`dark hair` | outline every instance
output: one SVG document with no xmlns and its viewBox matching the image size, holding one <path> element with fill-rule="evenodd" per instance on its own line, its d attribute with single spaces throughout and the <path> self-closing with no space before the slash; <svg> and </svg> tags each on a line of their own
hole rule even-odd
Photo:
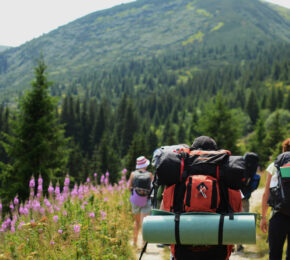
<svg viewBox="0 0 290 260">
<path fill-rule="evenodd" d="M 217 150 L 217 145 L 215 141 L 211 137 L 205 136 L 201 136 L 196 138 L 195 139 L 192 145 L 192 149 L 212 150 Z"/>
</svg>

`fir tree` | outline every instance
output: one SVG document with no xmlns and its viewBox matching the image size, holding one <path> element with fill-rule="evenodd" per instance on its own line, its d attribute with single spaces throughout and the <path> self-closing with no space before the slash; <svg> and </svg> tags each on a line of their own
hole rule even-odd
<svg viewBox="0 0 290 260">
<path fill-rule="evenodd" d="M 259 114 L 259 108 L 256 95 L 254 91 L 251 91 L 249 97 L 247 101 L 246 108 L 246 110 L 248 114 L 250 117 L 252 124 L 255 125 L 257 119 Z"/>
<path fill-rule="evenodd" d="M 232 150 L 232 153 L 236 153 L 239 151 L 237 145 L 237 140 L 240 134 L 240 130 L 236 121 L 226 103 L 226 100 L 219 94 L 216 99 L 216 101 L 208 104 L 205 108 L 205 110 L 199 119 L 198 125 L 200 133 L 212 137 L 216 142 L 219 148 Z"/>
<path fill-rule="evenodd" d="M 6 165 L 4 169 L 5 173 L 5 179 L 2 179 L 2 187 L 8 187 L 10 188 L 1 190 L 1 196 L 7 204 L 17 193 L 22 201 L 27 198 L 29 194 L 29 181 L 31 177 L 37 178 L 40 174 L 43 179 L 43 188 L 46 192 L 50 180 L 59 177 L 64 177 L 66 172 L 64 171 L 67 160 L 68 151 L 66 147 L 67 140 L 64 136 L 64 130 L 62 125 L 60 125 L 56 116 L 56 102 L 48 93 L 48 89 L 51 84 L 47 79 L 45 74 L 46 66 L 43 60 L 39 60 L 35 70 L 35 79 L 32 83 L 32 90 L 28 91 L 24 97 L 20 100 L 20 110 L 11 124 L 11 135 L 7 135 L 7 141 L 5 148 L 11 160 L 11 165 Z"/>
</svg>

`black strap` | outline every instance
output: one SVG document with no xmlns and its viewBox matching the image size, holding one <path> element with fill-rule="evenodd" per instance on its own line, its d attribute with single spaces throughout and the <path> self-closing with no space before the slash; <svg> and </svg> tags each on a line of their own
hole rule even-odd
<svg viewBox="0 0 290 260">
<path fill-rule="evenodd" d="M 222 213 L 220 216 L 219 226 L 218 235 L 218 245 L 222 245 L 223 241 L 223 233 L 224 221 L 224 217 L 225 217 Z"/>
<path fill-rule="evenodd" d="M 180 231 L 179 227 L 180 221 L 180 215 L 181 214 L 177 213 L 175 215 L 175 236 L 176 244 L 178 245 L 182 244 L 180 242 Z"/>
<path fill-rule="evenodd" d="M 190 207 L 191 198 L 192 182 L 192 177 L 190 177 L 189 180 L 187 187 L 186 198 L 186 206 Z"/>
<path fill-rule="evenodd" d="M 141 260 L 141 259 L 143 255 L 146 251 L 147 246 L 148 242 L 146 242 L 140 254 L 139 260 Z"/>
<path fill-rule="evenodd" d="M 217 189 L 216 182 L 217 181 L 213 180 L 212 185 L 212 192 L 211 205 L 211 209 L 216 209 L 218 205 L 217 204 Z"/>
</svg>

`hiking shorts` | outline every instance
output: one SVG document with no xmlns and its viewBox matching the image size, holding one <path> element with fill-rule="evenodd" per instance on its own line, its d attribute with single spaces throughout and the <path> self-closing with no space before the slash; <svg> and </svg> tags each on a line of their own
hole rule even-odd
<svg viewBox="0 0 290 260">
<path fill-rule="evenodd" d="M 139 213 L 145 214 L 149 214 L 151 211 L 151 201 L 152 200 L 148 199 L 147 204 L 144 206 L 142 207 L 134 205 L 136 204 L 131 203 L 132 207 L 132 212 L 135 214 L 141 214 Z"/>
</svg>

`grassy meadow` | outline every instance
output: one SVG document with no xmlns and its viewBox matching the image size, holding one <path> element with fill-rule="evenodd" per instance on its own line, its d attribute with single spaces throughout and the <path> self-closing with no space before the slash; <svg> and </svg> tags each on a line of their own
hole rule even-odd
<svg viewBox="0 0 290 260">
<path fill-rule="evenodd" d="M 118 184 L 113 185 L 109 184 L 109 172 L 102 176 L 98 185 L 96 173 L 93 180 L 87 179 L 86 183 L 76 186 L 71 191 L 69 188 L 69 176 L 66 177 L 62 192 L 57 184 L 54 188 L 51 184 L 48 190 L 49 196 L 44 198 L 42 190 L 42 180 L 40 176 L 38 180 L 30 179 L 30 198 L 24 204 L 20 204 L 17 196 L 10 205 L 11 215 L 4 217 L 1 221 L 0 237 L 1 241 L 0 246 L 0 259 L 108 259 L 134 259 L 133 252 L 130 244 L 133 220 L 130 209 L 129 194 L 125 177 L 124 169 L 122 177 Z M 34 194 L 35 185 L 37 188 L 37 194 Z"/>
</svg>

